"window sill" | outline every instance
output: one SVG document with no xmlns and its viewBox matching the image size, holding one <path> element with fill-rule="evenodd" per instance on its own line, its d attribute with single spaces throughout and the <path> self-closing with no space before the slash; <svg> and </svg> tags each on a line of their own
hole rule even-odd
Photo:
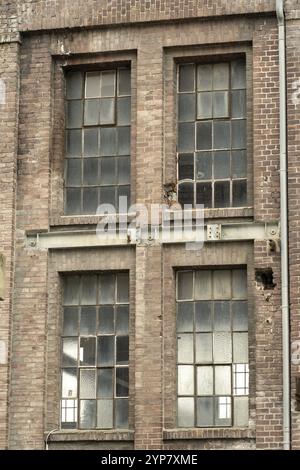
<svg viewBox="0 0 300 470">
<path fill-rule="evenodd" d="M 134 441 L 134 431 L 130 430 L 71 430 L 67 429 L 65 430 L 60 430 L 52 433 L 49 437 L 47 442 L 63 442 L 86 441 Z M 46 439 L 48 433 L 44 433 L 45 439 Z"/>
<path fill-rule="evenodd" d="M 251 428 L 193 428 L 189 429 L 183 428 L 181 429 L 168 429 L 163 431 L 163 440 L 179 440 L 210 439 L 255 439 L 255 429 Z"/>
<path fill-rule="evenodd" d="M 210 209 L 204 209 L 204 218 L 206 219 L 210 219 L 221 218 L 219 219 L 228 218 L 249 217 L 253 217 L 254 214 L 253 207 L 244 207 L 240 208 L 226 208 L 220 209 L 222 208 Z"/>
<path fill-rule="evenodd" d="M 104 217 L 100 215 L 71 215 L 69 216 L 54 216 L 50 217 L 50 227 L 63 227 L 67 226 L 88 225 L 97 225 L 101 219 Z M 135 215 L 131 214 L 127 216 L 129 222 L 135 218 Z M 119 218 L 117 216 L 117 223 Z"/>
</svg>

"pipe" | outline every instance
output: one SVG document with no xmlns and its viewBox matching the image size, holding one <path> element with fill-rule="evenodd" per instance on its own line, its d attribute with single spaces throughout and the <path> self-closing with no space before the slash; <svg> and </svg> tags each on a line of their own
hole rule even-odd
<svg viewBox="0 0 300 470">
<path fill-rule="evenodd" d="M 282 356 L 283 378 L 283 450 L 290 450 L 291 444 L 290 396 L 290 335 L 289 312 L 289 274 L 288 251 L 288 210 L 287 187 L 287 149 L 286 134 L 287 124 L 286 101 L 286 57 L 285 34 L 285 28 L 284 5 L 283 0 L 276 0 L 276 10 L 278 25 L 279 47 L 279 84 L 280 106 L 280 212 L 281 234 L 281 290 L 282 332 Z"/>
<path fill-rule="evenodd" d="M 60 429 L 56 428 L 54 429 L 53 429 L 50 431 L 48 433 L 45 440 L 45 450 L 49 450 L 49 447 L 48 440 L 51 435 L 52 434 L 57 431 L 60 431 L 58 430 Z"/>
</svg>

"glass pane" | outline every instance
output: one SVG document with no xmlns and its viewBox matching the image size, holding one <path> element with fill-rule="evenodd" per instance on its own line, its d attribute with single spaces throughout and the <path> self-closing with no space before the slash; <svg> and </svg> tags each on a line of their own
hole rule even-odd
<svg viewBox="0 0 300 470">
<path fill-rule="evenodd" d="M 248 305 L 247 301 L 233 301 L 232 303 L 233 325 L 233 330 L 236 331 L 247 331 L 248 329 Z"/>
<path fill-rule="evenodd" d="M 212 297 L 212 286 L 211 271 L 205 270 L 199 270 L 195 272 L 195 299 L 204 300 L 211 299 Z"/>
<path fill-rule="evenodd" d="M 212 302 L 201 301 L 195 303 L 195 327 L 196 331 L 203 332 L 212 331 L 212 316 L 211 312 Z"/>
<path fill-rule="evenodd" d="M 99 135 L 98 129 L 84 129 L 84 156 L 98 156 L 99 152 L 98 151 L 98 133 Z"/>
<path fill-rule="evenodd" d="M 186 366 L 179 365 L 178 368 L 178 394 L 181 395 L 193 395 L 194 393 L 194 366 L 190 365 Z"/>
<path fill-rule="evenodd" d="M 178 167 L 178 178 L 179 180 L 188 179 L 193 179 L 194 177 L 194 154 L 184 154 L 179 156 Z"/>
<path fill-rule="evenodd" d="M 181 121 L 194 121 L 195 119 L 195 95 L 194 93 L 192 94 L 182 94 L 178 96 L 178 120 Z"/>
<path fill-rule="evenodd" d="M 115 99 L 113 98 L 103 98 L 105 99 L 100 99 L 100 123 L 101 125 L 114 124 L 115 122 Z"/>
<path fill-rule="evenodd" d="M 197 191 L 196 196 L 196 203 L 199 204 L 203 204 L 204 208 L 208 208 L 212 207 L 212 184 L 210 183 L 197 183 L 196 187 Z"/>
<path fill-rule="evenodd" d="M 214 141 L 213 145 L 214 149 L 223 149 L 230 148 L 230 121 L 214 121 Z"/>
<path fill-rule="evenodd" d="M 91 399 L 96 397 L 96 379 L 95 372 L 96 374 L 96 369 L 80 369 L 80 398 L 89 398 Z"/>
<path fill-rule="evenodd" d="M 214 90 L 225 90 L 229 88 L 229 64 L 227 63 L 219 63 L 213 65 L 213 86 Z"/>
<path fill-rule="evenodd" d="M 67 116 L 66 123 L 68 128 L 78 128 L 82 126 L 82 102 L 81 100 L 78 100 L 74 101 L 68 101 L 67 104 Z"/>
<path fill-rule="evenodd" d="M 113 274 L 104 274 L 100 275 L 100 304 L 110 304 L 114 303 L 115 299 L 115 275 Z"/>
<path fill-rule="evenodd" d="M 129 333 L 129 306 L 127 305 L 123 305 L 121 306 L 117 306 L 116 309 L 116 334 L 119 335 L 125 335 Z"/>
<path fill-rule="evenodd" d="M 127 213 L 128 209 L 130 206 L 130 186 L 119 186 L 117 189 L 117 209 L 119 212 L 120 213 Z M 126 199 L 124 200 L 127 201 L 127 205 L 124 206 L 124 201 L 119 207 L 119 201 L 121 197 Z"/>
<path fill-rule="evenodd" d="M 130 182 L 130 158 L 128 157 L 121 157 L 117 159 L 118 171 L 118 181 L 117 179 L 118 184 L 129 184 Z"/>
<path fill-rule="evenodd" d="M 81 280 L 82 278 L 82 286 L 81 301 L 81 305 L 95 305 L 97 302 L 97 276 L 95 275 L 82 275 Z"/>
<path fill-rule="evenodd" d="M 211 366 L 200 366 L 202 367 L 197 367 L 197 395 L 213 395 L 213 367 Z"/>
<path fill-rule="evenodd" d="M 82 338 L 81 336 L 80 341 L 80 365 L 90 366 L 95 365 L 95 348 L 96 344 L 95 342 L 95 338 L 92 337 L 88 338 Z"/>
<path fill-rule="evenodd" d="M 208 363 L 212 362 L 212 334 L 210 333 L 201 333 L 196 335 L 196 363 Z"/>
<path fill-rule="evenodd" d="M 194 80 L 195 82 L 195 72 L 193 63 L 188 65 L 183 65 L 179 67 L 179 91 L 182 92 L 193 92 L 195 87 Z"/>
<path fill-rule="evenodd" d="M 230 182 L 228 181 L 221 181 L 219 182 L 215 182 L 214 187 L 214 192 L 215 198 L 214 203 L 214 207 L 219 208 L 225 207 L 229 207 L 230 205 Z"/>
<path fill-rule="evenodd" d="M 178 426 L 181 427 L 193 427 L 194 425 L 194 398 L 178 398 L 178 410 L 177 414 L 178 418 Z"/>
<path fill-rule="evenodd" d="M 80 282 L 80 276 L 76 275 L 69 275 L 64 278 L 64 305 L 79 305 Z"/>
<path fill-rule="evenodd" d="M 217 331 L 230 331 L 231 329 L 230 308 L 230 302 L 228 301 L 221 302 L 216 301 L 218 302 L 214 302 L 214 330 Z"/>
<path fill-rule="evenodd" d="M 70 368 L 62 370 L 62 397 L 65 398 L 76 398 L 77 396 L 77 369 L 75 368 Z"/>
<path fill-rule="evenodd" d="M 117 336 L 116 339 L 116 363 L 119 364 L 127 364 L 129 360 L 129 337 L 127 336 Z"/>
<path fill-rule="evenodd" d="M 222 91 L 218 91 L 220 92 L 214 92 L 213 95 L 213 117 L 216 118 L 225 117 L 229 117 L 229 107 L 228 96 L 228 92 Z"/>
<path fill-rule="evenodd" d="M 86 214 L 96 214 L 97 208 L 99 203 L 98 202 L 98 189 L 96 188 L 84 188 L 83 191 L 83 213 Z"/>
<path fill-rule="evenodd" d="M 66 307 L 64 308 L 63 323 L 63 335 L 66 336 L 76 336 L 78 333 L 78 308 Z"/>
<path fill-rule="evenodd" d="M 104 306 L 99 308 L 99 333 L 104 334 L 109 334 L 114 333 L 114 310 L 113 306 Z"/>
<path fill-rule="evenodd" d="M 217 270 L 213 272 L 214 290 L 214 299 L 230 299 L 231 297 L 231 271 L 229 270 Z"/>
<path fill-rule="evenodd" d="M 214 333 L 214 362 L 217 363 L 230 363 L 232 362 L 231 339 L 231 334 L 229 333 L 221 333 L 217 332 L 219 333 Z"/>
<path fill-rule="evenodd" d="M 234 269 L 232 272 L 232 280 L 233 298 L 242 299 L 247 299 L 247 270 L 245 269 Z"/>
<path fill-rule="evenodd" d="M 63 354 L 62 361 L 62 366 L 65 367 L 73 366 L 77 366 L 78 350 L 78 342 L 77 338 L 63 338 L 62 341 L 62 350 Z"/>
<path fill-rule="evenodd" d="M 81 309 L 80 326 L 80 334 L 83 335 L 95 335 L 96 333 L 96 308 L 94 307 L 82 307 Z"/>
<path fill-rule="evenodd" d="M 233 178 L 246 177 L 247 175 L 247 155 L 245 150 L 239 150 L 235 151 L 232 151 L 232 176 Z"/>
<path fill-rule="evenodd" d="M 116 421 L 115 426 L 120 429 L 124 429 L 128 428 L 128 399 L 117 399 L 115 400 L 116 406 Z"/>
<path fill-rule="evenodd" d="M 81 170 L 81 159 L 67 159 L 66 162 L 66 185 L 69 186 L 81 186 L 81 175 L 82 171 Z"/>
<path fill-rule="evenodd" d="M 118 72 L 118 95 L 130 95 L 131 93 L 131 76 L 130 69 L 119 69 Z"/>
<path fill-rule="evenodd" d="M 129 379 L 129 368 L 127 367 L 119 367 L 115 369 L 116 371 L 116 397 L 128 397 Z"/>
<path fill-rule="evenodd" d="M 246 88 L 246 67 L 245 60 L 240 59 L 232 62 L 231 67 L 231 87 L 234 89 L 239 89 Z"/>
<path fill-rule="evenodd" d="M 131 121 L 131 99 L 130 97 L 126 97 L 124 98 L 119 98 L 117 102 L 117 121 L 118 125 L 130 125 Z"/>
<path fill-rule="evenodd" d="M 113 400 L 97 400 L 97 427 L 101 429 L 109 429 L 113 427 Z"/>
<path fill-rule="evenodd" d="M 204 64 L 202 65 L 198 65 L 197 70 L 197 89 L 200 90 L 211 90 L 212 88 L 212 65 L 210 64 Z"/>
<path fill-rule="evenodd" d="M 248 333 L 233 333 L 233 362 L 236 363 L 248 363 Z"/>
<path fill-rule="evenodd" d="M 95 428 L 96 424 L 96 400 L 81 400 L 80 403 L 80 428 L 83 429 L 91 429 Z"/>
<path fill-rule="evenodd" d="M 203 152 L 199 153 L 196 153 L 196 172 L 195 179 L 198 180 L 206 180 L 211 178 L 212 172 L 212 154 L 209 152 Z"/>
<path fill-rule="evenodd" d="M 68 72 L 66 76 L 66 83 L 67 99 L 78 99 L 82 98 L 83 80 L 82 72 L 76 71 L 74 72 Z"/>
<path fill-rule="evenodd" d="M 191 207 L 194 203 L 194 184 L 192 183 L 181 183 L 178 188 L 178 201 L 182 206 L 187 205 L 191 205 Z"/>
<path fill-rule="evenodd" d="M 243 180 L 239 181 L 233 181 L 233 206 L 237 207 L 246 206 L 247 204 L 247 182 L 246 180 Z"/>
<path fill-rule="evenodd" d="M 248 395 L 249 391 L 249 368 L 248 364 L 233 364 L 233 394 L 236 395 Z"/>
<path fill-rule="evenodd" d="M 118 273 L 117 276 L 117 302 L 120 303 L 125 303 L 129 302 L 129 277 L 128 273 Z"/>
<path fill-rule="evenodd" d="M 230 178 L 230 152 L 224 151 L 214 152 L 214 178 L 217 179 Z"/>
<path fill-rule="evenodd" d="M 90 158 L 85 158 L 83 162 L 83 185 L 97 185 L 99 180 L 98 175 L 98 159 Z"/>
<path fill-rule="evenodd" d="M 232 147 L 235 148 L 246 148 L 246 121 L 244 120 L 234 120 L 236 121 L 232 121 Z"/>
<path fill-rule="evenodd" d="M 90 72 L 86 73 L 86 95 L 85 95 L 87 98 L 92 97 L 99 97 L 100 93 L 100 73 L 98 72 Z"/>
<path fill-rule="evenodd" d="M 130 127 L 119 127 L 117 128 L 118 142 L 118 155 L 130 155 L 131 151 L 130 145 Z"/>
<path fill-rule="evenodd" d="M 116 158 L 114 157 L 107 157 L 101 159 L 100 181 L 102 185 L 115 184 L 116 182 Z"/>
<path fill-rule="evenodd" d="M 100 336 L 97 338 L 98 346 L 98 350 L 97 359 L 98 365 L 103 366 L 113 366 L 115 361 L 114 353 L 115 351 L 115 337 L 113 336 Z"/>
<path fill-rule="evenodd" d="M 70 130 L 66 131 L 66 156 L 69 157 L 80 157 L 82 152 L 82 131 L 80 130 Z"/>
<path fill-rule="evenodd" d="M 104 368 L 102 369 L 97 369 L 97 397 L 106 398 L 112 398 L 113 396 L 113 375 L 114 369 L 112 368 Z"/>
<path fill-rule="evenodd" d="M 178 346 L 177 345 L 178 351 L 178 363 L 193 363 L 194 361 L 193 346 L 194 341 L 193 340 L 193 334 L 185 334 L 181 333 L 177 338 Z"/>
<path fill-rule="evenodd" d="M 79 189 L 66 189 L 66 195 L 65 210 L 66 214 L 79 214 L 81 211 L 81 190 Z"/>
<path fill-rule="evenodd" d="M 231 426 L 232 419 L 231 416 L 231 397 L 228 397 L 224 396 L 222 397 L 215 397 L 215 425 L 218 426 Z"/>
<path fill-rule="evenodd" d="M 249 423 L 248 424 L 249 418 L 249 402 L 248 397 L 234 397 L 234 426 L 241 427 L 247 427 Z"/>
<path fill-rule="evenodd" d="M 180 332 L 192 332 L 194 327 L 193 326 L 193 309 L 194 305 L 193 302 L 181 302 L 177 303 L 177 331 Z"/>
<path fill-rule="evenodd" d="M 212 122 L 197 122 L 196 125 L 197 140 L 196 145 L 197 150 L 208 150 L 212 148 Z"/>
<path fill-rule="evenodd" d="M 246 91 L 244 90 L 240 90 L 236 91 L 233 91 L 232 94 L 231 110 L 231 114 L 233 118 L 242 118 L 246 117 Z"/>
<path fill-rule="evenodd" d="M 215 394 L 218 395 L 230 395 L 231 393 L 231 366 L 215 366 L 214 371 L 215 369 Z"/>
<path fill-rule="evenodd" d="M 101 96 L 103 97 L 110 96 L 114 96 L 115 94 L 115 71 L 105 71 L 101 72 Z"/>
<path fill-rule="evenodd" d="M 97 99 L 93 99 L 91 100 L 87 100 L 85 101 L 84 112 L 84 124 L 87 125 L 97 125 L 99 122 L 99 100 Z"/>
<path fill-rule="evenodd" d="M 199 397 L 201 398 L 197 398 L 197 426 L 201 427 L 212 426 L 213 424 L 213 397 Z"/>
<path fill-rule="evenodd" d="M 72 399 L 69 399 L 65 400 L 61 400 L 61 420 L 62 428 L 70 429 L 74 428 L 73 429 L 77 427 L 77 400 Z"/>
<path fill-rule="evenodd" d="M 104 156 L 105 155 L 109 156 L 111 155 L 115 155 L 116 153 L 116 128 L 101 128 L 100 131 L 100 155 Z"/>
<path fill-rule="evenodd" d="M 103 204 L 112 204 L 115 208 L 115 187 L 102 187 L 100 190 L 100 203 Z"/>
<path fill-rule="evenodd" d="M 193 272 L 191 271 L 179 271 L 177 274 L 177 283 L 178 281 L 177 288 L 177 297 L 179 300 L 192 299 L 193 299 Z"/>
<path fill-rule="evenodd" d="M 193 123 L 179 123 L 178 126 L 178 152 L 193 152 L 195 147 L 195 124 Z"/>
<path fill-rule="evenodd" d="M 212 93 L 210 92 L 203 92 L 197 94 L 197 118 L 200 119 L 207 119 L 212 118 Z"/>
</svg>

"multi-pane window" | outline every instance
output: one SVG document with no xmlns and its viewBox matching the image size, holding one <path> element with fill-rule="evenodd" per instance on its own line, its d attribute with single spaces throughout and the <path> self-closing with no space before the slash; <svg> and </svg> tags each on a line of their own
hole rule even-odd
<svg viewBox="0 0 300 470">
<path fill-rule="evenodd" d="M 178 169 L 178 199 L 181 204 L 203 204 L 205 208 L 239 207 L 247 205 L 247 167 L 246 144 L 246 80 L 245 61 L 240 59 L 229 62 L 205 64 L 184 64 L 178 66 L 178 134 L 177 147 Z"/>
<path fill-rule="evenodd" d="M 247 274 L 245 269 L 192 270 L 177 271 L 177 369 L 178 399 L 177 418 L 178 426 L 183 427 L 248 426 L 249 367 L 248 362 L 248 323 L 247 300 Z"/>
<path fill-rule="evenodd" d="M 66 150 L 65 173 L 65 214 L 95 214 L 99 205 L 106 203 L 112 204 L 118 212 L 119 196 L 126 196 L 130 205 L 129 199 L 130 193 L 130 148 L 131 96 L 130 68 L 118 68 L 114 70 L 92 71 L 88 72 L 76 71 L 69 71 L 66 76 Z"/>
<path fill-rule="evenodd" d="M 61 428 L 103 429 L 128 427 L 129 340 L 129 278 L 126 272 L 110 273 L 82 275 L 69 275 L 64 278 L 62 341 L 61 398 Z"/>
</svg>

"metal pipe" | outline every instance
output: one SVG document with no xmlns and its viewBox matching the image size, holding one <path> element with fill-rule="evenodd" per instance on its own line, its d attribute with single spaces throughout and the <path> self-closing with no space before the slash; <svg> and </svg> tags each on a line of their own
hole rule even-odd
<svg viewBox="0 0 300 470">
<path fill-rule="evenodd" d="M 286 56 L 285 33 L 285 28 L 284 5 L 283 0 L 276 0 L 276 11 L 278 24 L 279 58 L 279 83 L 280 105 L 280 211 L 281 233 L 281 290 L 282 332 L 282 359 L 283 381 L 283 446 L 284 450 L 290 450 L 291 444 L 290 396 L 290 337 L 289 304 L 289 279 L 288 246 L 288 209 L 287 186 L 287 149 L 286 134 L 287 124 L 286 101 Z"/>
<path fill-rule="evenodd" d="M 49 450 L 49 446 L 48 441 L 51 435 L 56 432 L 60 430 L 58 428 L 54 428 L 56 429 L 53 429 L 50 431 L 48 433 L 45 440 L 45 450 Z"/>
</svg>

